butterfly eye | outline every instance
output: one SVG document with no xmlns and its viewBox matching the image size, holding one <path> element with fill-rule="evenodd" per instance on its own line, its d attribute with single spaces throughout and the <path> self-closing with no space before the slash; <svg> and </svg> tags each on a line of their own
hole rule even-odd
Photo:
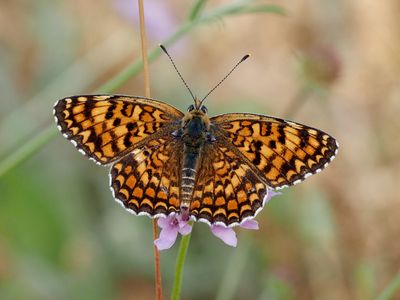
<svg viewBox="0 0 400 300">
<path fill-rule="evenodd" d="M 200 110 L 204 113 L 206 114 L 208 111 L 208 110 L 205 106 L 201 106 Z"/>
<path fill-rule="evenodd" d="M 187 110 L 190 112 L 190 111 L 194 110 L 194 105 L 193 104 L 189 106 Z"/>
</svg>

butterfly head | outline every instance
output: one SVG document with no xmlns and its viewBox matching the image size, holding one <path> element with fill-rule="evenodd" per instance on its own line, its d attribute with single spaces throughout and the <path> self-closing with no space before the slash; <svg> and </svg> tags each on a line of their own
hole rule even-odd
<svg viewBox="0 0 400 300">
<path fill-rule="evenodd" d="M 199 101 L 195 100 L 195 104 L 193 104 L 188 107 L 188 111 L 185 115 L 182 120 L 182 128 L 185 133 L 193 138 L 199 138 L 207 133 L 209 129 L 210 123 L 209 119 L 207 115 L 207 108 L 203 105 L 201 105 Z"/>
<path fill-rule="evenodd" d="M 202 104 L 203 103 L 198 100 L 199 99 L 195 99 L 195 104 L 191 104 L 188 108 L 187 111 L 192 114 L 201 115 L 206 115 L 208 111 L 207 107 Z"/>
</svg>

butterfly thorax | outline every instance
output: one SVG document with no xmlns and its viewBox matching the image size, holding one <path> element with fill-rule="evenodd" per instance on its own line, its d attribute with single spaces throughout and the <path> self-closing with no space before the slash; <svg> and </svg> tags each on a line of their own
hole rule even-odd
<svg viewBox="0 0 400 300">
<path fill-rule="evenodd" d="M 190 206 L 193 191 L 195 186 L 196 176 L 198 172 L 200 158 L 204 144 L 211 141 L 209 130 L 210 123 L 208 118 L 204 111 L 194 109 L 186 114 L 182 120 L 181 136 L 184 145 L 181 175 L 180 205 L 181 209 L 181 214 L 185 214 Z"/>
</svg>

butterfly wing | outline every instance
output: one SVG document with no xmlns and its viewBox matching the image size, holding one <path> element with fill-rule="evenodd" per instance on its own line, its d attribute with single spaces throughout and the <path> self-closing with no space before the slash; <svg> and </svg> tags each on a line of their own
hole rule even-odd
<svg viewBox="0 0 400 300">
<path fill-rule="evenodd" d="M 136 148 L 113 165 L 110 172 L 110 185 L 115 199 L 131 212 L 141 215 L 158 216 L 165 215 L 179 211 L 179 186 L 181 159 L 181 154 L 183 150 L 183 145 L 181 141 L 175 139 L 167 140 L 170 137 L 160 137 Z"/>
<path fill-rule="evenodd" d="M 81 152 L 99 164 L 108 164 L 117 160 L 137 147 L 155 138 L 162 136 L 179 128 L 183 113 L 171 106 L 161 102 L 151 99 L 118 95 L 88 95 L 84 96 L 75 96 L 62 99 L 57 102 L 54 107 L 54 114 L 58 127 L 65 137 L 71 141 Z"/>
<path fill-rule="evenodd" d="M 212 143 L 207 143 L 202 150 L 199 173 L 197 177 L 192 199 L 190 210 L 190 214 L 196 219 L 211 224 L 222 224 L 225 226 L 232 226 L 237 225 L 246 219 L 254 217 L 262 207 L 266 199 L 268 193 L 267 186 L 251 168 L 248 162 L 243 159 L 239 154 L 233 151 L 227 140 L 223 139 L 217 139 Z"/>
<path fill-rule="evenodd" d="M 251 166 L 253 171 L 271 188 L 277 189 L 293 185 L 322 170 L 334 159 L 338 149 L 338 145 L 335 139 L 329 135 L 317 129 L 293 122 L 277 118 L 252 114 L 242 114 L 227 114 L 214 117 L 209 120 L 212 124 L 212 131 L 216 139 L 224 139 L 228 141 L 233 151 Z"/>
</svg>

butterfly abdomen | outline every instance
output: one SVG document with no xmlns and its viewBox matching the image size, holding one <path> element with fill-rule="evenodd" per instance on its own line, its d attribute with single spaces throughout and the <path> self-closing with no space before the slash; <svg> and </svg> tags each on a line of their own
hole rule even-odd
<svg viewBox="0 0 400 300">
<path fill-rule="evenodd" d="M 184 164 L 182 170 L 181 182 L 180 201 L 181 199 L 180 207 L 189 207 L 191 199 L 195 184 L 195 180 L 197 171 L 194 168 L 190 167 L 186 164 Z"/>
<path fill-rule="evenodd" d="M 180 195 L 181 205 L 180 203 L 181 208 L 190 206 L 191 199 L 195 184 L 198 165 L 200 155 L 200 151 L 202 146 L 196 147 L 198 146 L 191 146 L 185 144 L 184 148 L 182 168 L 181 177 L 181 191 Z"/>
<path fill-rule="evenodd" d="M 204 121 L 203 118 L 190 116 L 183 128 L 184 132 L 183 136 L 184 148 L 181 178 L 180 203 L 181 210 L 189 209 L 196 180 L 196 174 L 199 166 L 198 165 L 200 154 L 206 140 L 207 126 Z"/>
</svg>

